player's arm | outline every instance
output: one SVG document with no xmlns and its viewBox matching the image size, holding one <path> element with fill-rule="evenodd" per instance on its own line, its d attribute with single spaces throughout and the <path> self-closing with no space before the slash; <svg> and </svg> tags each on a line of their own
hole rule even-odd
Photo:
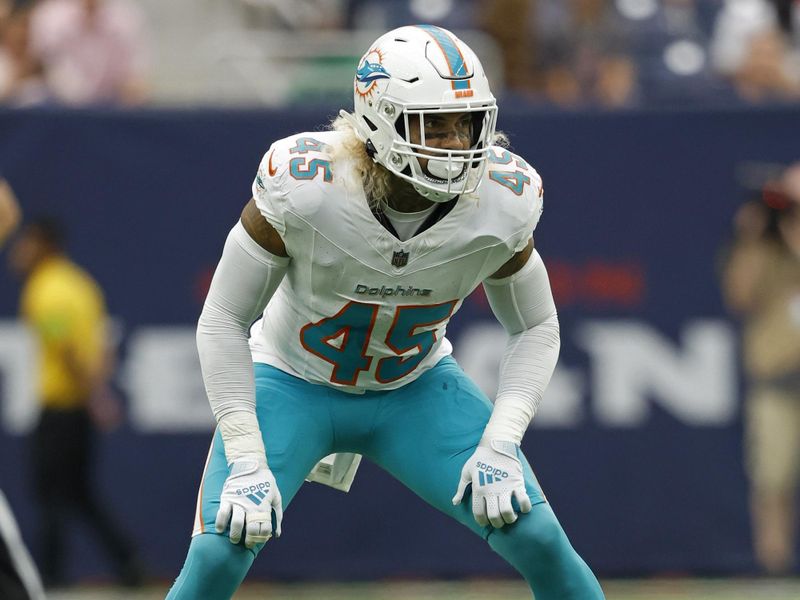
<svg viewBox="0 0 800 600">
<path fill-rule="evenodd" d="M 750 202 L 740 207 L 735 215 L 734 222 L 736 236 L 730 249 L 727 254 L 722 273 L 722 288 L 725 301 L 729 309 L 736 313 L 747 314 L 756 308 L 759 295 L 760 283 L 769 262 L 770 255 L 767 238 L 768 215 L 766 206 L 759 202 Z"/>
<path fill-rule="evenodd" d="M 752 311 L 756 307 L 759 289 L 759 284 L 769 260 L 769 254 L 764 244 L 754 243 L 736 245 L 732 250 L 723 271 L 722 278 L 723 297 L 729 309 L 735 313 L 746 314 Z"/>
<path fill-rule="evenodd" d="M 280 236 L 264 218 L 251 200 L 244 208 L 240 220 L 229 233 L 212 281 L 197 327 L 197 343 L 206 391 L 223 440 L 230 474 L 224 485 L 216 525 L 219 532 L 224 531 L 230 521 L 231 542 L 238 543 L 246 526 L 245 544 L 249 547 L 267 541 L 272 534 L 271 507 L 276 515 L 276 535 L 280 535 L 282 511 L 280 494 L 268 464 L 255 410 L 255 389 L 252 360 L 248 342 L 249 326 L 262 312 L 285 275 L 290 260 Z M 255 504 L 237 490 L 253 487 L 266 494 L 266 501 Z"/>
<path fill-rule="evenodd" d="M 499 386 L 492 413 L 476 451 L 464 466 L 458 490 L 453 500 L 456 504 L 460 502 L 468 484 L 473 483 L 472 495 L 473 513 L 477 522 L 484 526 L 490 523 L 496 528 L 514 522 L 517 516 L 512 504 L 512 497 L 516 498 L 522 512 L 531 511 L 531 503 L 525 488 L 523 472 L 518 453 L 521 440 L 534 415 L 555 367 L 560 347 L 559 324 L 546 270 L 531 238 L 527 245 L 484 282 L 485 291 L 494 314 L 510 335 L 501 361 Z M 509 475 L 486 485 L 474 486 L 478 465 L 488 465 Z"/>
<path fill-rule="evenodd" d="M 535 413 L 554 370 L 560 348 L 560 338 L 558 318 L 545 265 L 535 248 L 531 237 L 526 247 L 484 282 L 484 289 L 494 314 L 509 334 L 509 340 L 502 358 L 499 385 L 493 413 L 484 433 L 484 441 L 500 439 L 519 444 Z"/>
<path fill-rule="evenodd" d="M 255 241 L 267 251 L 274 255 L 281 257 L 288 257 L 284 242 L 272 225 L 271 226 L 256 207 L 255 200 L 251 198 L 244 208 L 240 219 L 244 228 L 253 240 Z"/>
</svg>

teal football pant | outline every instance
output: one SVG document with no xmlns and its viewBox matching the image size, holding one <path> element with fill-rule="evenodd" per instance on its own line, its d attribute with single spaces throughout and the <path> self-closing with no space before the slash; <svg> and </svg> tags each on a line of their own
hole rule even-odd
<svg viewBox="0 0 800 600">
<path fill-rule="evenodd" d="M 490 546 L 522 574 L 539 600 L 593 600 L 605 598 L 595 577 L 571 545 L 546 500 L 525 457 L 520 454 L 528 493 L 534 506 L 530 513 L 521 515 L 517 522 L 499 529 L 479 526 L 473 519 L 469 497 L 458 506 L 451 505 L 463 465 L 475 449 L 491 412 L 491 403 L 449 356 L 413 382 L 397 390 L 353 395 L 296 378 L 268 365 L 256 364 L 257 416 L 268 456 L 286 510 L 312 467 L 323 457 L 334 452 L 357 452 L 376 463 L 429 503 L 487 540 Z M 194 599 L 217 600 L 231 599 L 263 545 L 251 550 L 230 543 L 226 535 L 215 534 L 214 523 L 222 487 L 229 473 L 219 432 L 214 437 L 202 483 L 196 522 L 201 525 L 192 540 L 186 562 L 167 599 L 172 600 Z"/>
</svg>

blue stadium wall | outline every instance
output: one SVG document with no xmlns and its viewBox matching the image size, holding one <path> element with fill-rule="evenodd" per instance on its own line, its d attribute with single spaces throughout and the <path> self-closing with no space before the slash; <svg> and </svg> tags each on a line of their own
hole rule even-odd
<svg viewBox="0 0 800 600">
<path fill-rule="evenodd" d="M 752 569 L 741 437 L 741 397 L 736 324 L 726 316 L 719 291 L 718 264 L 735 208 L 746 198 L 736 177 L 758 163 L 784 164 L 799 158 L 800 110 L 777 109 L 760 111 L 558 114 L 501 111 L 500 127 L 511 134 L 513 148 L 541 171 L 545 187 L 545 210 L 535 241 L 549 266 L 560 308 L 563 346 L 559 371 L 539 417 L 523 446 L 573 543 L 600 574 L 741 573 Z M 334 111 L 0 112 L 0 169 L 16 188 L 26 214 L 60 214 L 70 230 L 69 252 L 100 280 L 121 332 L 121 368 L 117 384 L 133 415 L 123 428 L 100 437 L 97 490 L 138 542 L 150 573 L 165 580 L 177 574 L 188 544 L 197 486 L 209 442 L 210 422 L 192 353 L 148 379 L 147 359 L 135 359 L 150 340 L 188 339 L 223 240 L 248 198 L 257 163 L 273 139 L 320 127 Z M 283 538 L 270 544 L 252 569 L 255 577 L 284 579 L 510 575 L 511 570 L 480 541 L 430 508 L 376 467 L 366 464 L 348 495 L 307 483 L 286 513 Z M 463 364 L 491 392 L 502 335 L 478 292 L 465 305 L 448 330 Z M 26 539 L 35 546 L 36 514 L 31 506 L 25 429 L 0 422 L 0 484 L 16 510 Z M 105 578 L 110 570 L 86 525 L 75 523 L 71 557 L 74 577 Z M 10 325 L 15 316 L 19 285 L 6 271 L 0 278 L 0 321 Z M 170 406 L 171 391 L 194 394 L 192 415 Z M 12 365 L 2 364 L 4 405 L 12 404 Z"/>
</svg>

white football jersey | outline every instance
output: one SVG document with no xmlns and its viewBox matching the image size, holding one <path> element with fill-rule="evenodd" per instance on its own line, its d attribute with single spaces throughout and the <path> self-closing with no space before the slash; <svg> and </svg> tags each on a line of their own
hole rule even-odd
<svg viewBox="0 0 800 600">
<path fill-rule="evenodd" d="M 526 245 L 542 212 L 542 186 L 540 177 L 526 162 L 503 148 L 493 148 L 493 157 L 476 196 L 460 198 L 446 215 L 428 229 L 401 242 L 374 217 L 350 160 L 332 160 L 329 150 L 343 134 L 331 131 L 299 134 L 274 143 L 261 162 L 252 190 L 258 209 L 281 236 L 291 259 L 286 276 L 251 332 L 251 348 L 254 361 L 266 363 L 311 382 L 330 385 L 351 392 L 394 389 L 414 380 L 453 350 L 445 335 L 448 320 L 457 312 L 464 298 Z"/>
</svg>

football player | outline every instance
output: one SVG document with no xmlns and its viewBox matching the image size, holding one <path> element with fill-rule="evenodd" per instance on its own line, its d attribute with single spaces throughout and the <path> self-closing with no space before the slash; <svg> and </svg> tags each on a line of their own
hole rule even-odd
<svg viewBox="0 0 800 600">
<path fill-rule="evenodd" d="M 187 559 L 168 599 L 230 599 L 268 538 L 281 535 L 281 515 L 319 460 L 333 453 L 364 454 L 432 505 L 474 531 L 524 576 L 538 600 L 596 600 L 604 597 L 596 578 L 571 546 L 519 446 L 554 369 L 559 349 L 559 326 L 546 271 L 531 237 L 542 210 L 542 181 L 532 166 L 503 147 L 495 131 L 497 106 L 478 58 L 460 39 L 442 28 L 423 25 L 402 27 L 380 37 L 361 60 L 354 79 L 354 113 L 341 112 L 331 131 L 299 134 L 273 143 L 264 157 L 253 184 L 253 196 L 228 237 L 199 321 L 197 339 L 205 386 L 217 423 L 198 497 L 194 533 Z M 478 284 L 483 285 L 494 314 L 509 333 L 497 396 L 493 405 L 455 363 L 445 332 L 448 321 Z M 353 478 L 354 468 L 342 468 L 343 477 Z"/>
</svg>

